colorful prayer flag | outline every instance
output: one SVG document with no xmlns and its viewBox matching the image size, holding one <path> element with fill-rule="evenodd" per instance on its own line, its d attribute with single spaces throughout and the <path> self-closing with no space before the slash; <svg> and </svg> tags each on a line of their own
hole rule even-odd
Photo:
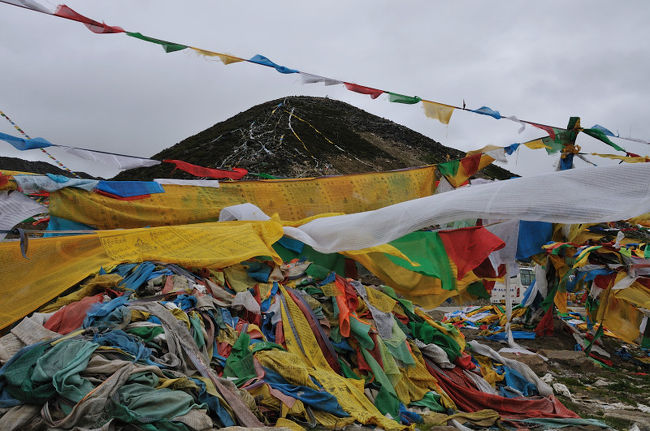
<svg viewBox="0 0 650 431">
<path fill-rule="evenodd" d="M 413 104 L 417 103 L 421 101 L 421 98 L 420 98 L 416 96 L 409 96 L 403 95 L 396 93 L 388 92 L 389 96 L 389 101 L 394 103 Z"/>
<path fill-rule="evenodd" d="M 337 80 L 317 75 L 307 73 L 303 72 L 298 72 L 300 73 L 303 84 L 319 83 L 322 82 L 326 86 L 342 84 L 342 81 Z"/>
<path fill-rule="evenodd" d="M 382 90 L 367 87 L 352 83 L 344 82 L 344 84 L 348 90 L 362 94 L 368 94 L 373 99 L 375 99 L 385 92 Z"/>
<path fill-rule="evenodd" d="M 486 106 L 484 106 L 476 110 L 471 110 L 471 112 L 478 113 L 478 114 L 490 116 L 498 120 L 502 118 L 501 114 L 497 111 L 493 110 Z"/>
<path fill-rule="evenodd" d="M 452 115 L 454 108 L 448 105 L 444 105 L 439 103 L 426 100 L 422 100 L 424 111 L 426 116 L 430 118 L 436 119 L 444 124 L 448 124 Z"/>
<path fill-rule="evenodd" d="M 166 41 L 145 36 L 140 33 L 135 32 L 126 32 L 127 35 L 136 38 L 149 42 L 161 45 L 167 54 L 169 53 L 182 50 L 188 48 L 188 46 Z"/>
<path fill-rule="evenodd" d="M 49 147 L 54 145 L 45 139 L 40 137 L 31 139 L 25 138 L 16 137 L 11 135 L 0 132 L 0 140 L 4 140 L 13 146 L 17 149 L 22 151 L 32 149 L 44 148 Z"/>
<path fill-rule="evenodd" d="M 221 60 L 224 65 L 227 65 L 233 63 L 245 61 L 244 59 L 226 54 L 214 52 L 193 47 L 189 47 L 198 53 L 205 56 L 213 57 L 217 57 Z"/>
<path fill-rule="evenodd" d="M 300 71 L 276 64 L 266 57 L 258 54 L 246 61 L 258 64 L 273 68 L 280 73 L 287 74 L 298 73 Z"/>
<path fill-rule="evenodd" d="M 86 17 L 78 13 L 66 5 L 59 5 L 54 14 L 56 16 L 83 23 L 91 31 L 98 34 L 119 33 L 126 32 L 121 27 L 115 26 L 110 26 L 102 22 L 102 23 Z"/>
<path fill-rule="evenodd" d="M 606 133 L 599 129 L 593 128 L 589 129 L 583 129 L 582 131 L 586 134 L 594 138 L 599 140 L 604 143 L 619 151 L 625 152 L 627 151 L 613 142 L 608 138 Z"/>
<path fill-rule="evenodd" d="M 227 179 L 239 180 L 249 173 L 247 170 L 242 168 L 235 168 L 231 171 L 203 167 L 191 164 L 183 161 L 175 160 L 163 160 L 163 162 L 176 164 L 176 168 L 189 173 L 198 177 L 206 177 L 220 179 L 229 178 Z"/>
</svg>

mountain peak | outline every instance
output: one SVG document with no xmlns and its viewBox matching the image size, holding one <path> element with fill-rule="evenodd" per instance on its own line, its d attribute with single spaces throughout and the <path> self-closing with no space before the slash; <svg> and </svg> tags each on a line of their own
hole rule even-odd
<svg viewBox="0 0 650 431">
<path fill-rule="evenodd" d="M 374 115 L 341 101 L 317 97 L 293 96 L 267 102 L 253 107 L 184 140 L 151 157 L 158 160 L 174 159 L 212 168 L 238 167 L 247 169 L 252 173 L 263 173 L 279 177 L 300 178 L 399 169 L 443 162 L 449 159 L 460 159 L 465 153 L 448 147 L 408 128 Z M 174 169 L 173 165 L 165 163 L 157 166 L 127 170 L 114 177 L 120 180 L 134 179 L 143 180 L 163 177 L 174 178 L 193 178 L 188 174 Z M 483 172 L 489 177 L 501 179 L 511 177 L 512 173 L 495 166 L 490 166 Z"/>
</svg>

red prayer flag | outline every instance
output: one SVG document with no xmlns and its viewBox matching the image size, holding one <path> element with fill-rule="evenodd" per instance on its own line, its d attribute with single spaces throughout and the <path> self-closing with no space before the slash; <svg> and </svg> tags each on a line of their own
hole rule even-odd
<svg viewBox="0 0 650 431">
<path fill-rule="evenodd" d="M 115 33 L 121 33 L 125 31 L 122 28 L 117 26 L 110 26 L 102 22 L 102 23 L 86 17 L 78 13 L 66 5 L 59 5 L 53 15 L 76 21 L 85 24 L 90 31 L 100 34 Z"/>
<path fill-rule="evenodd" d="M 483 153 L 477 153 L 470 156 L 465 157 L 459 161 L 460 163 L 467 177 L 474 175 L 478 171 Z"/>
<path fill-rule="evenodd" d="M 533 126 L 541 129 L 546 131 L 553 140 L 554 140 L 556 135 L 553 127 L 543 125 L 530 122 L 525 122 Z"/>
<path fill-rule="evenodd" d="M 368 94 L 373 99 L 375 99 L 385 92 L 382 90 L 372 88 L 363 86 L 357 84 L 344 82 L 344 84 L 348 90 L 359 93 L 364 94 Z"/>
<path fill-rule="evenodd" d="M 461 367 L 443 370 L 434 365 L 430 360 L 425 359 L 425 363 L 428 370 L 437 380 L 442 389 L 447 393 L 460 410 L 468 412 L 475 412 L 485 409 L 491 409 L 497 411 L 502 418 L 507 419 L 552 418 L 578 418 L 579 416 L 567 408 L 552 395 L 548 397 L 528 397 L 508 398 L 483 392 L 477 388 L 475 383 L 464 373 Z"/>
<path fill-rule="evenodd" d="M 498 237 L 490 232 L 482 226 L 471 227 L 444 231 L 439 231 L 438 234 L 444 245 L 447 254 L 450 261 L 454 263 L 457 269 L 457 280 L 463 279 L 464 275 L 478 267 L 491 253 L 504 247 L 505 243 Z"/>
<path fill-rule="evenodd" d="M 551 306 L 544 316 L 540 321 L 536 327 L 535 332 L 537 337 L 549 336 L 553 335 L 554 330 L 553 317 L 553 313 L 554 307 L 552 304 Z"/>
<path fill-rule="evenodd" d="M 163 160 L 163 162 L 172 163 L 176 165 L 176 168 L 198 177 L 205 177 L 219 179 L 225 179 L 223 178 L 238 180 L 248 174 L 248 170 L 241 168 L 235 168 L 231 171 L 203 167 L 191 164 L 183 161 L 175 160 Z"/>
</svg>

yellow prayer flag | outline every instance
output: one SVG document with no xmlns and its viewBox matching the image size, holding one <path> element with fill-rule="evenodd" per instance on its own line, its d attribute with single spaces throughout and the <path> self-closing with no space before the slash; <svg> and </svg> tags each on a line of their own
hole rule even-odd
<svg viewBox="0 0 650 431">
<path fill-rule="evenodd" d="M 593 155 L 605 158 L 620 160 L 624 162 L 631 163 L 641 163 L 650 162 L 650 157 L 646 156 L 632 157 L 609 154 L 591 153 Z"/>
<path fill-rule="evenodd" d="M 88 276 L 97 273 L 100 268 L 124 262 L 135 263 L 146 260 L 159 261 L 193 267 L 224 268 L 257 256 L 270 256 L 277 264 L 282 261 L 271 245 L 281 238 L 283 233 L 281 224 L 274 220 L 264 221 L 215 222 L 189 225 L 101 231 L 86 235 L 30 239 L 26 260 L 22 256 L 18 242 L 0 242 L 0 278 L 3 282 L 0 286 L 0 330 L 32 312 Z"/>
<path fill-rule="evenodd" d="M 476 150 L 470 151 L 466 153 L 466 156 L 469 156 L 480 153 L 487 153 L 490 151 L 501 149 L 502 151 L 504 147 L 500 146 L 492 145 L 488 145 L 484 147 Z"/>
<path fill-rule="evenodd" d="M 545 145 L 542 139 L 539 139 L 531 141 L 522 144 L 531 149 L 543 149 L 550 148 L 549 146 Z"/>
<path fill-rule="evenodd" d="M 238 57 L 232 56 L 226 54 L 218 53 L 193 47 L 189 47 L 202 55 L 212 57 L 219 57 L 223 64 L 226 65 L 233 63 L 244 61 L 244 59 Z"/>
<path fill-rule="evenodd" d="M 424 111 L 426 116 L 430 118 L 436 119 L 444 124 L 448 124 L 454 109 L 453 107 L 425 100 L 422 100 Z"/>
</svg>

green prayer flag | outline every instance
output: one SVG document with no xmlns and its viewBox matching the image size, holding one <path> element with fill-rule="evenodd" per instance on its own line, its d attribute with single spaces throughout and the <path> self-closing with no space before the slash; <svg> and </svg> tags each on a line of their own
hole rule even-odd
<svg viewBox="0 0 650 431">
<path fill-rule="evenodd" d="M 409 96 L 403 95 L 396 93 L 388 92 L 389 96 L 389 100 L 390 102 L 407 104 L 413 104 L 417 103 L 421 101 L 421 98 L 420 98 L 416 96 Z"/>
<path fill-rule="evenodd" d="M 127 35 L 136 38 L 149 42 L 161 45 L 167 53 L 178 51 L 188 48 L 188 46 L 166 41 L 145 36 L 140 33 L 134 32 L 126 32 Z"/>
<path fill-rule="evenodd" d="M 467 292 L 471 295 L 477 298 L 488 299 L 490 299 L 491 295 L 486 291 L 484 284 L 480 280 L 469 285 L 467 289 Z"/>
<path fill-rule="evenodd" d="M 460 163 L 460 160 L 453 160 L 451 161 L 442 163 L 437 165 L 439 172 L 446 177 L 453 177 L 457 174 Z"/>
<path fill-rule="evenodd" d="M 426 322 L 415 322 L 411 321 L 409 325 L 413 336 L 426 344 L 434 343 L 440 347 L 446 352 L 450 362 L 454 362 L 457 358 L 461 356 L 461 350 L 459 345 L 455 340 L 438 329 L 433 327 Z"/>
<path fill-rule="evenodd" d="M 645 349 L 650 349 L 650 337 L 646 337 L 644 336 L 642 340 L 641 347 Z"/>
<path fill-rule="evenodd" d="M 223 376 L 228 377 L 238 377 L 234 384 L 239 385 L 257 376 L 254 366 L 253 356 L 249 349 L 250 341 L 250 336 L 243 331 L 233 345 L 231 353 L 228 357 L 223 372 Z"/>
<path fill-rule="evenodd" d="M 419 264 L 421 266 L 414 266 L 404 259 L 390 255 L 386 255 L 391 262 L 402 267 L 427 276 L 437 278 L 441 280 L 442 288 L 446 290 L 456 290 L 456 278 L 452 268 L 442 240 L 436 232 L 424 231 L 416 231 L 388 243 L 398 249 L 412 261 Z"/>
<path fill-rule="evenodd" d="M 345 258 L 342 254 L 334 253 L 325 254 L 317 251 L 308 245 L 304 245 L 302 252 L 298 253 L 283 246 L 279 242 L 275 242 L 272 246 L 285 263 L 297 258 L 311 262 L 313 263 L 307 268 L 306 273 L 317 280 L 322 280 L 333 271 L 339 275 L 345 277 Z"/>
<path fill-rule="evenodd" d="M 340 365 L 343 372 L 344 377 L 358 380 L 362 380 L 351 368 L 347 363 L 340 358 L 338 358 L 338 361 Z"/>
<path fill-rule="evenodd" d="M 592 137 L 601 141 L 619 151 L 626 152 L 626 150 L 619 146 L 615 143 L 610 140 L 601 130 L 593 129 L 583 129 L 583 132 Z"/>
<path fill-rule="evenodd" d="M 427 393 L 421 400 L 412 402 L 411 401 L 410 406 L 414 406 L 425 407 L 435 412 L 445 412 L 446 410 L 440 403 L 439 401 L 441 397 L 440 395 L 432 391 Z"/>
<path fill-rule="evenodd" d="M 380 365 L 369 352 L 369 351 L 362 347 L 361 352 L 366 362 L 369 366 L 375 378 L 375 383 L 379 385 L 380 389 L 375 399 L 375 404 L 379 411 L 383 414 L 389 413 L 394 418 L 399 418 L 399 408 L 400 402 L 397 396 L 394 388 L 388 377 Z"/>
<path fill-rule="evenodd" d="M 146 343 L 151 341 L 157 336 L 164 333 L 164 329 L 160 326 L 145 326 L 141 327 L 131 327 L 124 330 L 129 333 L 137 336 L 143 340 Z"/>
</svg>

